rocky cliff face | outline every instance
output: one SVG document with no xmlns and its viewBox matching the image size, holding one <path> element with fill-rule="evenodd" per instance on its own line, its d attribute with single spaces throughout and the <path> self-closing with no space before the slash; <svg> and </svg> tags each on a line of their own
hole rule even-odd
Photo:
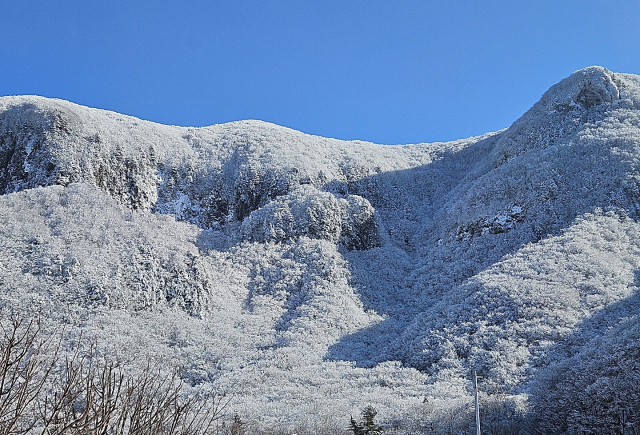
<svg viewBox="0 0 640 435">
<path fill-rule="evenodd" d="M 218 228 L 229 222 L 241 222 L 252 213 L 278 199 L 289 195 L 301 186 L 312 186 L 349 202 L 350 186 L 363 179 L 383 171 L 411 167 L 430 161 L 430 147 L 422 146 L 426 152 L 418 153 L 413 149 L 399 147 L 393 150 L 366 143 L 347 145 L 340 141 L 310 136 L 258 121 L 248 121 L 204 128 L 187 128 L 162 126 L 109 112 L 89 109 L 66 102 L 35 97 L 5 97 L 0 104 L 0 192 L 9 193 L 39 186 L 64 185 L 81 182 L 96 186 L 122 204 L 135 210 L 149 210 L 170 214 L 204 228 Z M 356 231 L 376 232 L 377 223 L 370 221 L 364 230 L 356 207 L 343 207 L 335 213 L 345 214 L 342 240 L 352 240 L 344 245 L 356 249 L 365 249 L 379 243 L 380 236 Z M 291 237 L 301 236 L 299 227 Z"/>
</svg>

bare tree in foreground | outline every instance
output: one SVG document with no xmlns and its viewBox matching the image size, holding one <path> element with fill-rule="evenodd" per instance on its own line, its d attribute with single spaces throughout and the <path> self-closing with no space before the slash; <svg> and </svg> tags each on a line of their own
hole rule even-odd
<svg viewBox="0 0 640 435">
<path fill-rule="evenodd" d="M 7 322 L 0 322 L 0 435 L 29 433 L 38 423 L 35 412 L 38 402 L 42 397 L 44 385 L 51 376 L 56 364 L 56 360 L 45 356 L 49 352 L 58 353 L 60 342 L 39 339 L 40 327 L 40 321 L 32 319 L 28 321 L 23 318 L 11 315 Z"/>
<path fill-rule="evenodd" d="M 40 321 L 11 316 L 10 321 L 0 322 L 0 435 L 38 434 L 43 435 L 134 435 L 199 435 L 219 433 L 221 419 L 230 399 L 218 395 L 199 392 L 187 395 L 175 369 L 168 376 L 149 362 L 139 375 L 128 375 L 118 363 L 98 356 L 92 344 L 84 353 L 79 339 L 74 352 L 63 360 L 59 353 L 63 335 L 40 337 Z"/>
</svg>

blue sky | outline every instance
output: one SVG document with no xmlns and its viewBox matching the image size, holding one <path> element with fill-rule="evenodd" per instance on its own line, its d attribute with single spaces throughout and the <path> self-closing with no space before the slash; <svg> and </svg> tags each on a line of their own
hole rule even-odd
<svg viewBox="0 0 640 435">
<path fill-rule="evenodd" d="M 598 64 L 619 72 L 640 73 L 640 4 L 637 0 L 579 1 L 454 1 L 331 1 L 263 1 L 7 0 L 0 9 L 0 95 L 36 94 L 69 100 L 80 104 L 112 110 L 161 123 L 199 126 L 242 119 L 261 119 L 313 134 L 344 139 L 360 139 L 383 143 L 408 143 L 457 139 L 507 127 L 525 111 L 552 85 L 581 67 Z"/>
</svg>

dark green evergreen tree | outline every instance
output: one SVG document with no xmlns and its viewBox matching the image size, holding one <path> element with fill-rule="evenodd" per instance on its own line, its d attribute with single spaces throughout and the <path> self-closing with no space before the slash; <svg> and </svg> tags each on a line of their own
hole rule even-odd
<svg viewBox="0 0 640 435">
<path fill-rule="evenodd" d="M 369 405 L 364 410 L 362 414 L 362 418 L 360 422 L 356 422 L 351 416 L 350 428 L 354 435 L 381 435 L 383 431 L 382 426 L 375 424 L 375 417 L 377 413 L 376 409 Z"/>
</svg>

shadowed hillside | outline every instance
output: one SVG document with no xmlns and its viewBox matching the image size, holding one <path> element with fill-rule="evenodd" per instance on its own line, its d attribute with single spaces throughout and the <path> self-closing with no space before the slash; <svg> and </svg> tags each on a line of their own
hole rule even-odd
<svg viewBox="0 0 640 435">
<path fill-rule="evenodd" d="M 385 145 L 321 138 L 259 121 L 245 121 L 200 128 L 166 126 L 62 101 L 31 97 L 0 97 L 0 248 L 0 306 L 15 311 L 41 311 L 51 326 L 65 324 L 71 341 L 77 334 L 94 337 L 103 352 L 152 356 L 176 363 L 185 381 L 234 393 L 233 411 L 269 426 L 313 425 L 328 418 L 344 421 L 372 403 L 386 423 L 416 420 L 441 424 L 456 412 L 463 428 L 467 414 L 457 412 L 470 400 L 470 372 L 479 371 L 487 403 L 502 403 L 486 415 L 487 422 L 519 418 L 530 433 L 576 433 L 589 427 L 615 434 L 620 422 L 609 415 L 624 413 L 627 423 L 638 425 L 637 344 L 637 274 L 640 267 L 640 77 L 590 66 L 551 87 L 533 107 L 506 130 L 450 143 Z M 567 401 L 585 388 L 604 392 Z M 551 415 L 571 415 L 570 420 L 547 418 Z M 554 384 L 552 395 L 541 394 Z"/>
</svg>

